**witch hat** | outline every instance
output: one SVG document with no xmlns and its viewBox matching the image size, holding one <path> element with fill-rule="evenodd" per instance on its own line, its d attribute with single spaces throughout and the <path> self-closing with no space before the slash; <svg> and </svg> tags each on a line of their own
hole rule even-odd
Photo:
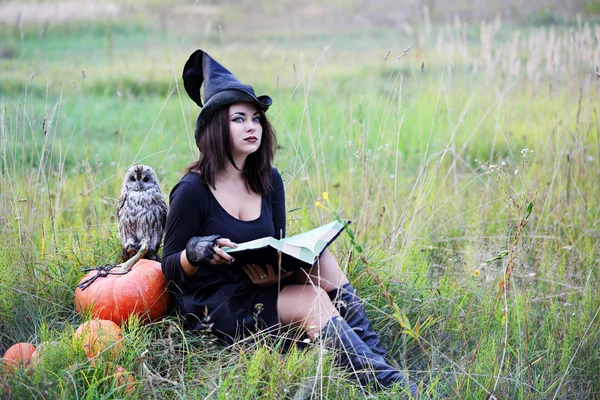
<svg viewBox="0 0 600 400">
<path fill-rule="evenodd" d="M 268 95 L 256 96 L 252 86 L 242 84 L 233 74 L 203 50 L 196 50 L 190 57 L 184 66 L 183 75 L 184 86 L 190 98 L 203 109 L 198 116 L 195 136 L 198 143 L 200 129 L 213 115 L 217 110 L 234 103 L 243 102 L 251 102 L 266 112 L 272 103 L 272 99 Z M 203 85 L 203 92 L 204 106 L 200 96 L 200 89 Z"/>
</svg>

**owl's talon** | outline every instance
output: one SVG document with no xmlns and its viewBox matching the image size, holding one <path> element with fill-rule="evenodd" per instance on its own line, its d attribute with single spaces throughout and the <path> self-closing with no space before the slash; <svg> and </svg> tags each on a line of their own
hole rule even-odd
<svg viewBox="0 0 600 400">
<path fill-rule="evenodd" d="M 138 248 L 133 248 L 131 247 L 123 250 L 122 259 L 123 257 L 123 262 L 125 262 L 132 258 L 134 256 L 139 252 L 139 245 Z"/>
<path fill-rule="evenodd" d="M 140 249 L 135 255 L 125 262 L 121 264 L 120 263 L 121 271 L 127 273 L 137 262 L 139 260 L 143 258 L 148 250 L 148 245 L 144 242 L 143 242 Z"/>
</svg>

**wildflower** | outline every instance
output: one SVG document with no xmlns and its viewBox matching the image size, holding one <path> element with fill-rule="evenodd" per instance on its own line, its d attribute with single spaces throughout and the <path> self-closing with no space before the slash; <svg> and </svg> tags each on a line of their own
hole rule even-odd
<svg viewBox="0 0 600 400">
<path fill-rule="evenodd" d="M 504 167 L 505 165 L 506 167 L 506 162 L 503 161 L 501 165 Z"/>
<path fill-rule="evenodd" d="M 41 241 L 41 253 L 40 258 L 42 259 L 44 258 L 45 246 L 45 236 L 46 235 L 42 234 Z"/>
<path fill-rule="evenodd" d="M 329 197 L 328 192 L 323 192 L 322 195 L 322 197 L 325 202 L 329 202 Z"/>
<path fill-rule="evenodd" d="M 474 277 L 476 277 L 480 275 L 480 270 L 478 269 L 476 269 L 473 274 Z"/>
<path fill-rule="evenodd" d="M 514 172 L 514 175 L 517 175 L 519 171 L 517 168 Z"/>
<path fill-rule="evenodd" d="M 531 157 L 533 153 L 533 150 L 530 150 L 526 148 L 521 150 L 521 154 L 522 158 L 526 159 Z"/>
<path fill-rule="evenodd" d="M 323 204 L 321 202 L 317 201 L 315 202 L 315 206 L 320 208 L 324 208 Z"/>
</svg>

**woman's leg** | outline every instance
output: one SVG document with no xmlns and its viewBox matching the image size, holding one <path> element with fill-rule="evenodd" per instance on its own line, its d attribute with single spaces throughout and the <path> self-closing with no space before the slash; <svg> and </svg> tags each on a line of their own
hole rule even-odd
<svg viewBox="0 0 600 400">
<path fill-rule="evenodd" d="M 341 269 L 338 263 L 331 253 L 326 249 L 322 254 L 316 265 L 309 269 L 301 269 L 295 272 L 293 276 L 296 282 L 300 284 L 311 284 L 324 289 L 327 293 L 338 288 L 349 282 L 349 280 Z"/>
<path fill-rule="evenodd" d="M 317 334 L 321 334 L 325 345 L 338 351 L 338 362 L 350 369 L 363 384 L 368 385 L 373 384 L 388 387 L 400 382 L 407 392 L 413 396 L 417 396 L 416 386 L 404 374 L 390 366 L 385 359 L 371 350 L 368 345 L 364 343 L 354 330 L 338 313 L 324 289 L 318 286 L 306 285 L 288 285 L 283 288 L 279 294 L 277 304 L 279 319 L 283 326 L 300 325 L 305 329 L 311 340 L 315 341 Z"/>
<path fill-rule="evenodd" d="M 331 301 L 340 300 L 335 302 L 338 312 L 358 334 L 365 343 L 376 353 L 387 358 L 387 353 L 381 344 L 379 337 L 372 327 L 362 305 L 362 301 L 356 294 L 353 287 L 341 269 L 333 255 L 326 249 L 321 256 L 319 262 L 309 270 L 300 270 L 295 272 L 294 275 L 296 282 L 307 285 L 313 285 L 321 288 L 326 291 Z"/>
<path fill-rule="evenodd" d="M 299 325 L 306 331 L 310 339 L 314 341 L 316 334 L 320 332 L 326 324 L 328 320 L 335 316 L 339 316 L 338 312 L 333 305 L 327 293 L 321 288 L 317 286 L 313 287 L 309 285 L 288 285 L 283 288 L 279 294 L 277 302 L 277 308 L 281 324 L 285 327 Z"/>
</svg>

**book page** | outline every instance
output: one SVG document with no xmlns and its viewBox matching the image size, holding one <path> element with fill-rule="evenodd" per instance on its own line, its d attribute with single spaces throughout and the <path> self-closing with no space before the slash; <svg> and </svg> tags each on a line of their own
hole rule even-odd
<svg viewBox="0 0 600 400">
<path fill-rule="evenodd" d="M 323 249 L 317 249 L 317 245 L 324 242 L 325 246 L 337 235 L 344 225 L 338 221 L 333 221 L 333 222 L 303 233 L 286 238 L 282 240 L 283 244 L 306 248 L 310 250 L 314 253 L 318 252 Z"/>
<path fill-rule="evenodd" d="M 276 248 L 274 249 L 279 249 L 278 241 L 271 237 L 266 237 L 239 244 L 237 248 L 225 247 L 220 248 L 227 253 L 232 253 L 255 249 L 263 248 L 269 246 Z"/>
</svg>

